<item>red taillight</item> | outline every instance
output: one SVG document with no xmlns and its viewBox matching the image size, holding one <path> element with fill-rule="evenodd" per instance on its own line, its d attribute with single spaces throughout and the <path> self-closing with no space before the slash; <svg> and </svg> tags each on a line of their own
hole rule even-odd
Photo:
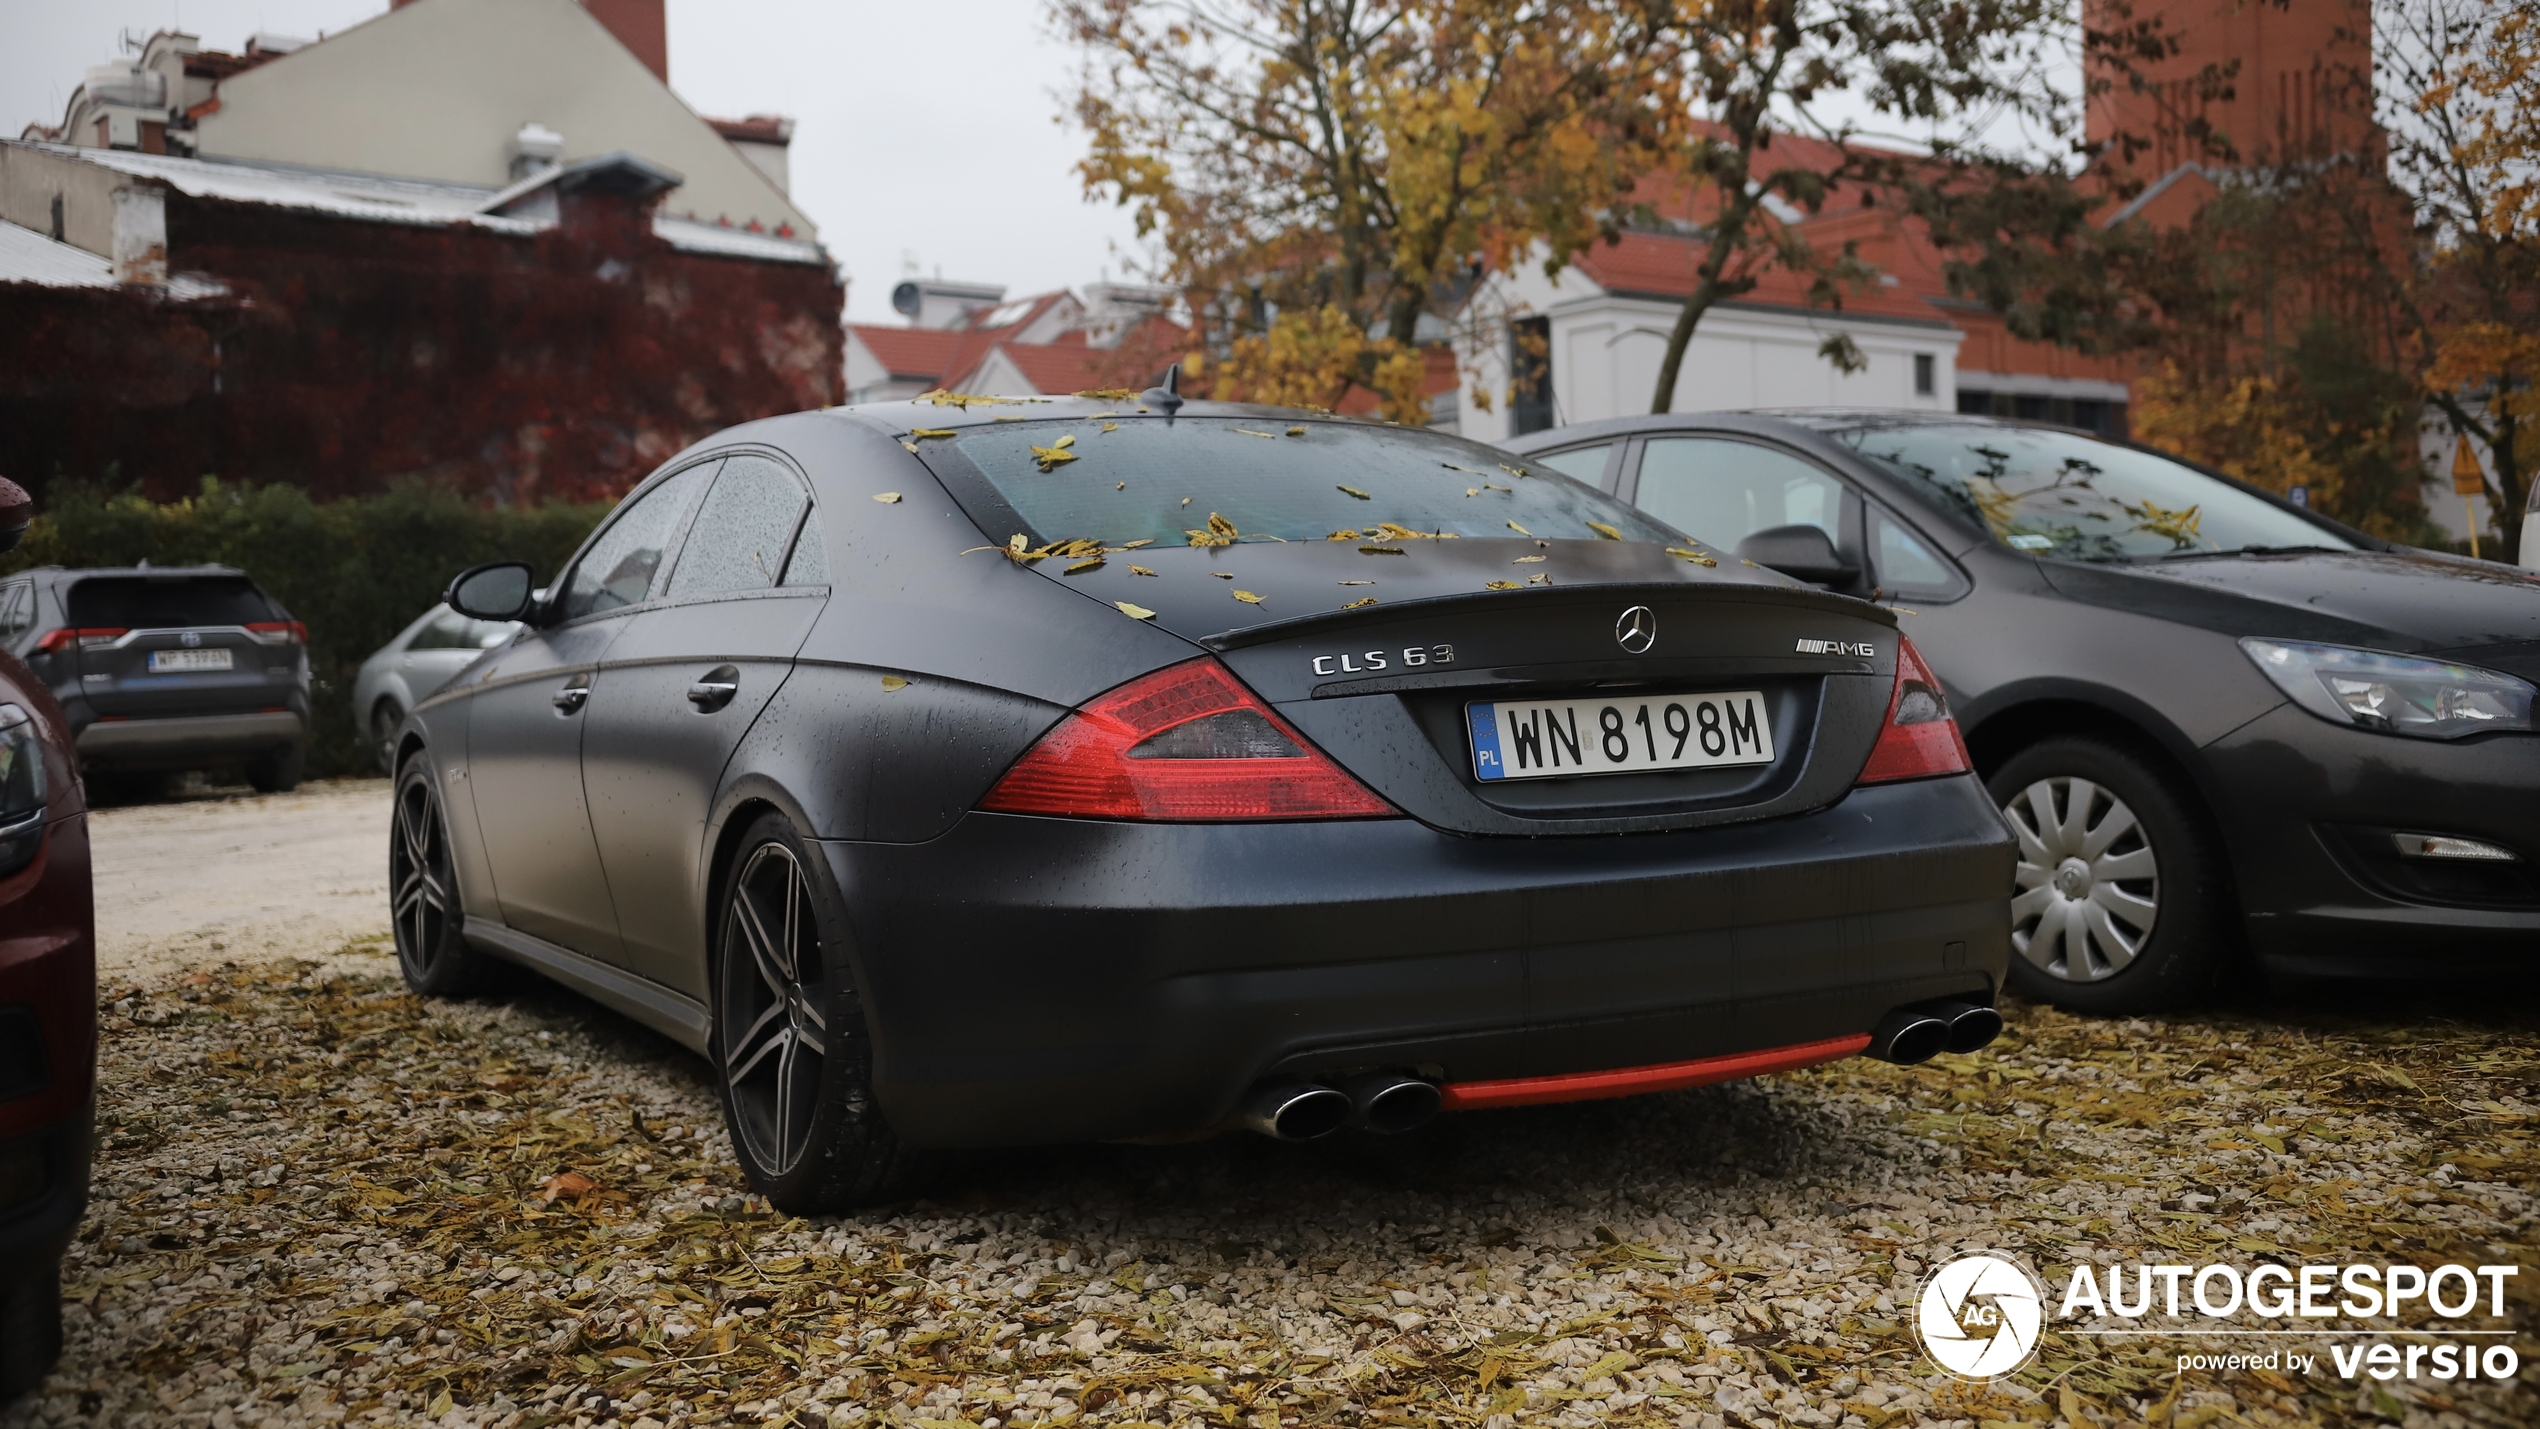
<svg viewBox="0 0 2540 1429">
<path fill-rule="evenodd" d="M 1956 722 L 1949 712 L 1944 692 L 1911 643 L 1900 635 L 1895 682 L 1887 718 L 1856 784 L 1890 782 L 1964 773 L 1971 769 L 1971 760 Z"/>
<path fill-rule="evenodd" d="M 51 631 L 41 639 L 36 647 L 37 653 L 57 653 L 70 648 L 75 642 L 82 648 L 98 648 L 110 644 L 127 633 L 126 628 L 64 628 Z"/>
<path fill-rule="evenodd" d="M 999 780 L 979 806 L 984 810 L 1096 819 L 1201 822 L 1392 817 L 1398 812 L 1309 744 L 1211 657 L 1202 657 L 1136 679 L 1093 700 L 1055 726 Z"/>
<path fill-rule="evenodd" d="M 307 636 L 306 628 L 303 622 L 289 621 L 250 623 L 244 627 L 251 636 L 266 644 L 305 644 Z"/>
</svg>

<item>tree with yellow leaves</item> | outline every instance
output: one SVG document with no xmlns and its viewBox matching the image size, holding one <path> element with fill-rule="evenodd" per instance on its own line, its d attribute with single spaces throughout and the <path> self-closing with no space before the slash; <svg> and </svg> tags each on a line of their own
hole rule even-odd
<svg viewBox="0 0 2540 1429">
<path fill-rule="evenodd" d="M 2508 552 L 2514 551 L 2540 459 L 2540 0 L 2384 0 L 2380 68 L 2395 171 L 2411 191 L 2434 251 L 2413 273 L 2407 316 L 2428 357 L 2423 377 L 2426 394 L 2452 428 L 2484 451 L 2490 502 Z"/>
<path fill-rule="evenodd" d="M 1125 204 L 1161 254 L 1160 275 L 1188 292 L 1220 358 L 1209 373 L 1219 395 L 1336 407 L 1353 389 L 1374 392 L 1391 419 L 1422 422 L 1423 320 L 1447 319 L 1479 269 L 1545 254 L 1556 268 L 1591 240 L 1615 232 L 1633 181 L 1651 168 L 1674 111 L 1657 11 L 1623 0 L 1053 0 L 1057 25 L 1086 51 L 1073 107 L 1091 142 L 1080 170 L 1088 191 Z"/>
</svg>

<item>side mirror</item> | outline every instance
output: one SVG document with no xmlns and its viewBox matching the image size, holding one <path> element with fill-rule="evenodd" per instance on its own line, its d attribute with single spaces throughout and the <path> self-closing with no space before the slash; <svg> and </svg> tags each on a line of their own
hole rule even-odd
<svg viewBox="0 0 2540 1429">
<path fill-rule="evenodd" d="M 522 619 L 530 607 L 533 585 L 531 568 L 527 564 L 506 562 L 483 565 L 466 570 L 449 584 L 443 600 L 458 613 L 479 620 L 506 621 Z"/>
<path fill-rule="evenodd" d="M 1752 533 L 1739 543 L 1734 554 L 1796 580 L 1829 586 L 1849 585 L 1859 576 L 1859 568 L 1844 559 L 1826 533 L 1818 526 L 1801 524 L 1768 528 Z"/>
<path fill-rule="evenodd" d="M 33 505 L 30 495 L 14 481 L 0 477 L 0 552 L 12 551 L 20 544 L 31 523 Z"/>
</svg>

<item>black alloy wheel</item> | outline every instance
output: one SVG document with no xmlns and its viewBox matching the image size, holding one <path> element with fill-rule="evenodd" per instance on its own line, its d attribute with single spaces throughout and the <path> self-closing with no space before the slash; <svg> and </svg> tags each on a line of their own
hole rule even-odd
<svg viewBox="0 0 2540 1429">
<path fill-rule="evenodd" d="M 2236 959 L 2233 911 L 2223 847 L 2177 782 L 2141 752 L 2096 738 L 2059 736 L 2014 753 L 1988 780 L 1988 788 L 2020 845 L 2013 901 L 2012 985 L 2028 997 L 2087 1013 L 2124 1014 L 2180 1005 L 2212 993 Z"/>
<path fill-rule="evenodd" d="M 389 881 L 395 946 L 404 980 L 415 993 L 433 996 L 457 996 L 477 989 L 484 981 L 487 959 L 465 944 L 449 839 L 429 759 L 419 754 L 407 762 L 397 782 L 389 851 Z"/>
<path fill-rule="evenodd" d="M 810 1215 L 903 1196 L 915 1186 L 920 1160 L 894 1136 L 871 1092 L 871 1041 L 843 948 L 844 911 L 799 834 L 783 816 L 768 813 L 749 828 L 725 889 L 716 941 L 716 1008 L 712 1052 L 736 1151 L 752 1187 L 789 1214 Z"/>
</svg>

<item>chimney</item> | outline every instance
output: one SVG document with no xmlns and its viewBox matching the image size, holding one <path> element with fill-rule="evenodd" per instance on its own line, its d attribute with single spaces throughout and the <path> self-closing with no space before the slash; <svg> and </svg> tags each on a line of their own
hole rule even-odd
<svg viewBox="0 0 2540 1429">
<path fill-rule="evenodd" d="M 584 7 L 666 85 L 668 81 L 667 42 L 665 0 L 583 0 Z"/>
</svg>

